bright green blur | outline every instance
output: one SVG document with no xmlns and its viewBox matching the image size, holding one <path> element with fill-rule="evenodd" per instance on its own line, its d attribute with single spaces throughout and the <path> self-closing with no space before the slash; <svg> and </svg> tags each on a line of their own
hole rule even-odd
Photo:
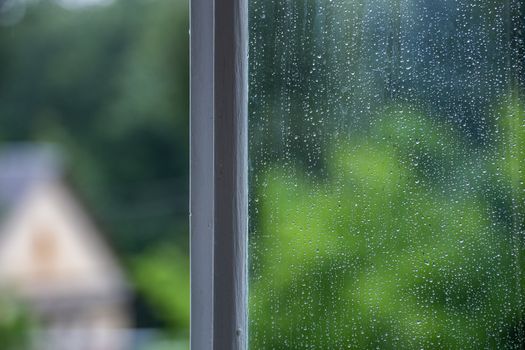
<svg viewBox="0 0 525 350">
<path fill-rule="evenodd" d="M 406 106 L 390 107 L 381 112 L 367 131 L 333 141 L 327 160 L 327 175 L 313 180 L 298 168 L 277 164 L 265 172 L 256 193 L 257 222 L 251 247 L 252 279 L 250 305 L 252 349 L 493 349 L 516 348 L 521 340 L 519 334 L 524 315 L 523 302 L 524 292 L 522 270 L 524 216 L 525 114 L 519 97 L 512 95 L 502 103 L 502 118 L 496 122 L 488 148 L 468 146 L 454 127 L 438 123 Z M 497 198 L 507 198 L 507 203 L 498 203 Z"/>
</svg>

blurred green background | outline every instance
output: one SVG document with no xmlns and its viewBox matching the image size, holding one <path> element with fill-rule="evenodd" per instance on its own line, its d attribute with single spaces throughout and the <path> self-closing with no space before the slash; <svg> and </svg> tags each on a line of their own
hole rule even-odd
<svg viewBox="0 0 525 350">
<path fill-rule="evenodd" d="M 178 340 L 174 348 L 188 349 L 189 321 L 188 192 L 188 112 L 189 99 L 188 2 L 183 0 L 127 0 L 88 4 L 72 1 L 24 1 L 0 0 L 0 145 L 23 141 L 58 144 L 66 157 L 68 180 L 103 230 L 126 272 L 135 295 L 133 306 L 136 327 L 158 329 L 166 338 Z M 22 345 L 16 343 L 30 323 L 22 313 L 7 301 L 0 304 L 0 349 L 21 349 Z"/>
<path fill-rule="evenodd" d="M 521 349 L 524 345 L 524 295 L 525 163 L 524 56 L 525 1 L 487 0 L 308 0 L 304 1 L 252 0 L 250 16 L 250 275 L 250 349 Z"/>
</svg>

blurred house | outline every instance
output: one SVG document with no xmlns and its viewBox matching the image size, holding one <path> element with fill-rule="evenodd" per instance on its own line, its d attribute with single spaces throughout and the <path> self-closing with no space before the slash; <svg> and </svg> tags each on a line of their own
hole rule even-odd
<svg viewBox="0 0 525 350">
<path fill-rule="evenodd" d="M 39 325 L 39 329 L 35 332 L 34 348 L 38 350 L 115 350 L 128 349 L 127 336 L 131 321 L 128 302 L 130 293 L 123 272 L 101 234 L 64 180 L 62 160 L 58 152 L 50 146 L 30 144 L 18 144 L 0 148 L 0 293 L 8 293 L 24 303 Z"/>
</svg>

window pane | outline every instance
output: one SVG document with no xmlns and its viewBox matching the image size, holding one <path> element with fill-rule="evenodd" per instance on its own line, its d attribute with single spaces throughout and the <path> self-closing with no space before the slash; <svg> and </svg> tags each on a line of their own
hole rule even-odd
<svg viewBox="0 0 525 350">
<path fill-rule="evenodd" d="M 250 0 L 250 349 L 455 349 L 516 349 L 524 346 L 524 294 L 525 164 L 524 17 L 525 1 L 515 0 Z"/>
</svg>

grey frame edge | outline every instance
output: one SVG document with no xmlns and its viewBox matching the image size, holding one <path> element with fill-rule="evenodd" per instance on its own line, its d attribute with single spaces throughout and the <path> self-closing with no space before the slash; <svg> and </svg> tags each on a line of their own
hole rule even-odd
<svg viewBox="0 0 525 350">
<path fill-rule="evenodd" d="M 247 345 L 247 251 L 248 211 L 248 143 L 247 139 L 248 109 L 248 13 L 247 0 L 191 0 L 190 13 L 190 63 L 191 98 L 190 137 L 190 164 L 191 288 L 191 350 L 245 350 Z"/>
</svg>

